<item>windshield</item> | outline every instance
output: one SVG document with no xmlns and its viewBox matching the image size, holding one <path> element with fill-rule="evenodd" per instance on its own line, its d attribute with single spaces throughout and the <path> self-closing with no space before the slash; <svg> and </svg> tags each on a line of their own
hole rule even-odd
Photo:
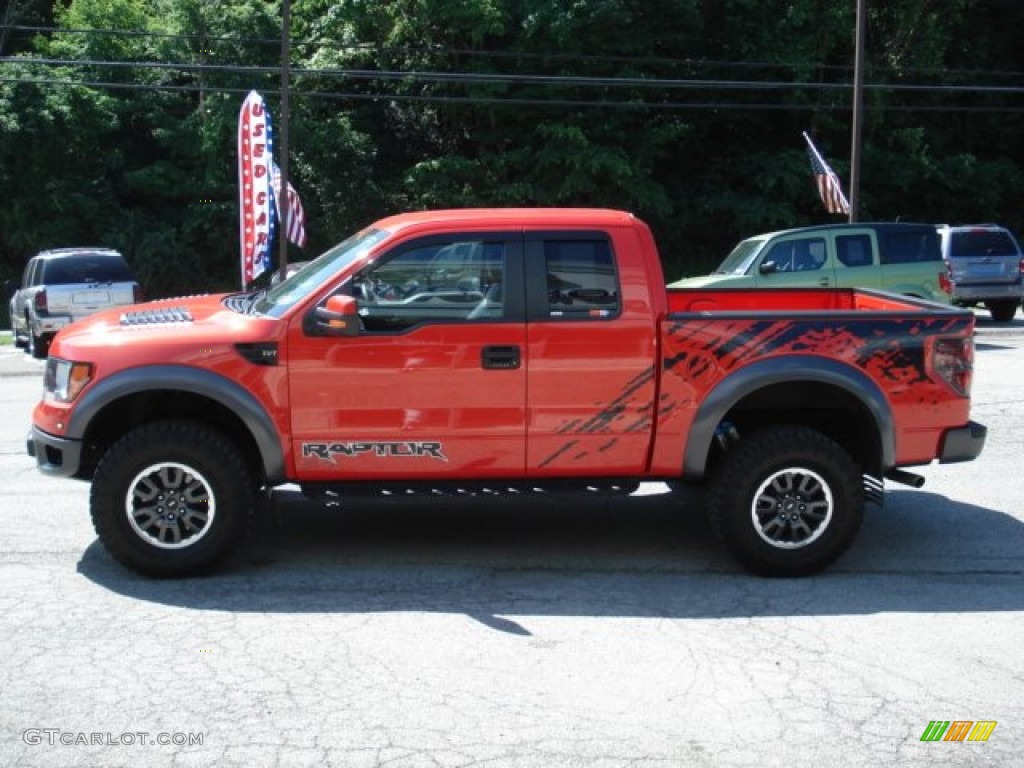
<svg viewBox="0 0 1024 768">
<path fill-rule="evenodd" d="M 370 250 L 390 234 L 385 231 L 369 228 L 352 236 L 331 248 L 280 283 L 267 291 L 254 305 L 252 309 L 254 313 L 267 315 L 273 317 L 281 317 L 286 311 L 322 286 L 327 281 L 351 264 L 366 257 Z"/>
<path fill-rule="evenodd" d="M 765 241 L 761 239 L 749 239 L 740 242 L 723 261 L 712 274 L 732 274 L 741 275 L 746 273 L 755 254 Z"/>
</svg>

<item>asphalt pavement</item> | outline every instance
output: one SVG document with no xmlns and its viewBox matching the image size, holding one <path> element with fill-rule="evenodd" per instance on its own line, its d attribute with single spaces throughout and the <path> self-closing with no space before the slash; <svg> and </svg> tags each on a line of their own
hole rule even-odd
<svg viewBox="0 0 1024 768">
<path fill-rule="evenodd" d="M 88 484 L 41 476 L 25 453 L 24 438 L 44 365 L 7 346 L 0 352 L 0 766 L 360 766 L 639 767 L 1024 766 L 1024 519 L 1020 465 L 1024 439 L 1024 319 L 1007 327 L 979 327 L 972 416 L 990 428 L 986 450 L 975 463 L 923 467 L 924 489 L 891 486 L 883 509 L 869 507 L 861 535 L 837 565 L 808 580 L 763 580 L 746 575 L 722 552 L 703 517 L 699 493 L 672 494 L 661 484 L 646 484 L 632 497 L 596 500 L 577 496 L 525 503 L 516 499 L 363 500 L 325 508 L 283 491 L 231 568 L 206 578 L 159 582 L 140 578 L 115 564 L 97 542 L 88 518 Z M 921 740 L 940 727 L 958 732 L 981 723 L 986 740 Z"/>
</svg>

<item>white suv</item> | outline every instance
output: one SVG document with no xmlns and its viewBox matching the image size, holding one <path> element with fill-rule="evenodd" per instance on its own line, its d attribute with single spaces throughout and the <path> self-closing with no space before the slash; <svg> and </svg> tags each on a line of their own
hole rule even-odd
<svg viewBox="0 0 1024 768">
<path fill-rule="evenodd" d="M 937 227 L 941 240 L 942 252 L 947 268 L 953 303 L 965 307 L 983 304 L 996 322 L 1008 322 L 1012 320 L 1024 296 L 1024 255 L 1013 236 L 1006 228 L 992 224 L 955 226 L 941 225 Z"/>
<path fill-rule="evenodd" d="M 42 251 L 30 259 L 25 269 L 21 285 L 10 301 L 10 313 L 16 346 L 23 347 L 35 358 L 46 358 L 50 342 L 57 331 L 73 322 L 103 309 L 131 304 L 140 300 L 140 289 L 123 257 L 117 251 L 103 248 L 66 248 Z"/>
</svg>

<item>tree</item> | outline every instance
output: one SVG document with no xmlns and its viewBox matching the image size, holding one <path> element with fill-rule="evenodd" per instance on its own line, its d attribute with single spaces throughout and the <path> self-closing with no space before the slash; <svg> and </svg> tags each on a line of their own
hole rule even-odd
<svg viewBox="0 0 1024 768">
<path fill-rule="evenodd" d="M 762 231 L 831 220 L 816 195 L 800 134 L 808 129 L 842 179 L 848 182 L 854 11 L 853 2 L 720 0 L 294 0 L 291 170 L 308 215 L 309 255 L 385 214 L 412 208 L 483 205 L 596 205 L 630 209 L 653 224 L 671 278 L 708 270 L 741 238 Z M 280 4 L 259 0 L 72 0 L 57 5 L 54 34 L 8 36 L 0 88 L 0 179 L 9 202 L 0 211 L 0 269 L 12 276 L 32 251 L 45 246 L 96 243 L 122 248 L 153 296 L 237 286 L 237 189 L 235 135 L 238 108 L 248 89 L 258 89 L 278 115 Z M 986 219 L 1022 229 L 1019 76 L 1024 60 L 1014 33 L 1024 19 L 1024 5 L 994 0 L 895 0 L 869 4 L 866 118 L 861 197 L 863 217 L 957 222 Z M 45 24 L 52 5 L 46 0 L 10 0 L 5 13 Z"/>
</svg>

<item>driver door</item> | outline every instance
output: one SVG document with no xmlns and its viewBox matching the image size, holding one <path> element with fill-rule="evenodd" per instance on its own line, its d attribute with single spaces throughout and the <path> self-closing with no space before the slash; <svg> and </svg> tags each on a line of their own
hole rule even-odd
<svg viewBox="0 0 1024 768">
<path fill-rule="evenodd" d="M 290 329 L 288 374 L 292 409 L 292 451 L 301 481 L 333 481 L 366 479 L 493 478 L 522 475 L 525 465 L 526 370 L 523 354 L 526 338 L 521 235 L 468 233 L 421 239 L 399 245 L 339 289 L 357 297 L 362 328 L 356 337 L 313 336 L 301 317 L 294 318 Z"/>
</svg>

